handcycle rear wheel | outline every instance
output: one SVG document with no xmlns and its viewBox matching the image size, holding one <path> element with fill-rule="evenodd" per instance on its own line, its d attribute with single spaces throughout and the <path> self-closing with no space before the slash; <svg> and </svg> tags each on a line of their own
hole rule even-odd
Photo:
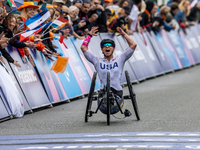
<svg viewBox="0 0 200 150">
<path fill-rule="evenodd" d="M 88 98 L 86 109 L 85 116 L 85 122 L 88 122 L 89 112 L 91 110 L 92 102 L 92 98 L 94 93 L 96 78 L 97 72 L 94 72 L 93 75 L 91 84 L 89 93 Z"/>
<path fill-rule="evenodd" d="M 129 91 L 131 99 L 134 109 L 137 120 L 140 120 L 139 112 L 136 100 L 136 96 L 134 91 L 133 90 L 132 85 L 130 81 L 130 77 L 128 72 L 126 69 L 125 74 L 126 78 Z"/>
<path fill-rule="evenodd" d="M 110 72 L 107 72 L 107 125 L 110 125 L 110 117 L 111 109 L 109 95 L 110 97 Z"/>
</svg>

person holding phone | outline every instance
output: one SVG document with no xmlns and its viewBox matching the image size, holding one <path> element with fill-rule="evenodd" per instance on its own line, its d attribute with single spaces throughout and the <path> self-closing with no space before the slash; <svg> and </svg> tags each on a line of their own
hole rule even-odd
<svg viewBox="0 0 200 150">
<path fill-rule="evenodd" d="M 101 1 L 99 0 L 91 0 L 91 7 L 89 13 L 88 11 L 88 16 L 90 24 L 88 29 L 89 29 L 90 31 L 93 26 L 98 26 L 98 32 L 107 32 L 107 25 L 106 27 L 107 20 L 105 10 L 103 6 L 101 5 Z M 95 21 L 91 22 L 90 20 L 94 19 L 93 20 L 95 19 L 93 18 L 96 18 Z"/>
</svg>

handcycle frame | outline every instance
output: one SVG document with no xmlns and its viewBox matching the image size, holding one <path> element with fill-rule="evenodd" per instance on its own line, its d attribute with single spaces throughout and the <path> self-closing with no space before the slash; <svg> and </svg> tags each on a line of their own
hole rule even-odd
<svg viewBox="0 0 200 150">
<path fill-rule="evenodd" d="M 86 107 L 85 118 L 85 122 L 88 122 L 88 118 L 92 116 L 92 115 L 97 113 L 102 103 L 103 98 L 98 105 L 97 109 L 94 111 L 91 110 L 92 104 L 92 102 L 98 100 L 98 96 L 94 96 L 95 83 L 96 81 L 97 72 L 94 72 L 91 84 L 90 89 L 88 96 L 87 106 Z M 132 85 L 130 81 L 130 77 L 128 72 L 126 69 L 125 74 L 127 82 L 128 90 L 129 88 L 129 94 L 131 95 L 125 95 L 124 94 L 123 99 L 131 99 L 133 106 L 134 110 L 137 120 L 140 120 L 139 112 L 136 100 L 136 95 L 133 89 Z M 107 75 L 107 86 L 106 90 L 107 94 L 107 114 L 106 112 L 107 118 L 107 125 L 110 125 L 110 121 L 111 107 L 110 87 L 110 72 L 108 72 Z M 123 113 L 118 102 L 114 99 L 116 102 L 117 106 L 118 106 L 121 113 L 123 114 Z"/>
</svg>

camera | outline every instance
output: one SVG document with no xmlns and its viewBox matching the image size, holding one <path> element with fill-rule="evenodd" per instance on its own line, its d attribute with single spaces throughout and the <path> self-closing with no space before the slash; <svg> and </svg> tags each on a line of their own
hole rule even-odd
<svg viewBox="0 0 200 150">
<path fill-rule="evenodd" d="M 111 22 L 109 25 L 109 28 L 110 26 L 111 30 L 116 31 L 117 26 L 118 27 L 122 27 L 120 26 L 128 24 L 128 18 L 126 18 L 123 16 L 119 16 L 119 17 L 115 19 L 112 21 Z"/>
</svg>

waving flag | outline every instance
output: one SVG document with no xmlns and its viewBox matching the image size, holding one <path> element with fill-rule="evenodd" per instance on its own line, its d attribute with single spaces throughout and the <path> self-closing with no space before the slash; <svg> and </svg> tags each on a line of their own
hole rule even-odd
<svg viewBox="0 0 200 150">
<path fill-rule="evenodd" d="M 61 17 L 57 17 L 59 18 L 55 19 L 51 25 L 52 26 L 56 28 L 56 27 L 61 26 L 61 28 L 63 24 L 64 25 L 69 21 Z"/>
<path fill-rule="evenodd" d="M 12 7 L 16 7 L 17 9 L 17 7 L 14 1 L 12 0 L 8 0 L 8 4 Z"/>
<path fill-rule="evenodd" d="M 32 30 L 29 31 L 21 34 L 20 37 L 20 41 L 19 42 L 23 41 L 32 35 L 36 34 L 40 32 L 42 30 L 43 26 L 42 27 Z"/>
<path fill-rule="evenodd" d="M 66 69 L 69 57 L 67 57 L 57 56 L 57 60 L 55 62 L 52 66 L 51 70 L 52 70 L 56 73 L 61 72 L 59 73 L 64 73 Z"/>
<path fill-rule="evenodd" d="M 59 42 L 64 45 L 66 49 L 68 48 L 64 42 L 63 39 L 64 41 L 64 36 L 60 36 Z"/>
<path fill-rule="evenodd" d="M 47 8 L 45 10 L 37 14 L 32 17 L 29 18 L 25 23 L 27 27 L 31 30 L 35 28 L 44 22 L 50 17 L 50 13 Z"/>
</svg>

